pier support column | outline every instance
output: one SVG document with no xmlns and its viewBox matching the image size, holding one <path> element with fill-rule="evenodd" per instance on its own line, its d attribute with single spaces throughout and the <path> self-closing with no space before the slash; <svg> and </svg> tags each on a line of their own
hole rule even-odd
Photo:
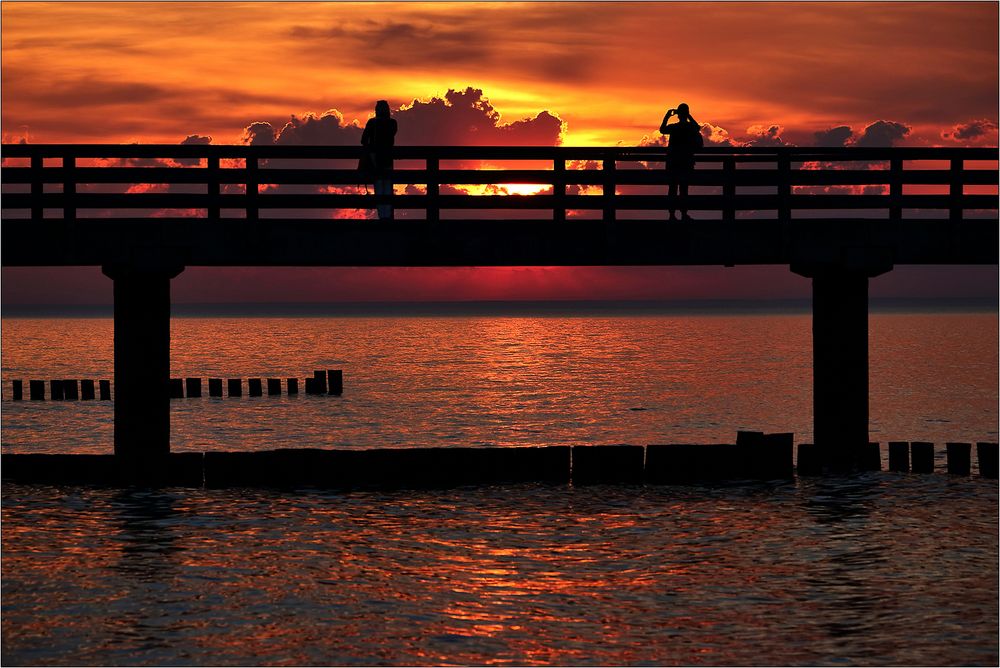
<svg viewBox="0 0 1000 668">
<path fill-rule="evenodd" d="M 131 482 L 155 482 L 158 476 L 166 471 L 170 447 L 169 384 L 170 350 L 170 280 L 182 271 L 183 266 L 158 263 L 111 264 L 103 267 L 103 273 L 114 281 L 114 369 L 115 391 L 114 426 L 114 450 L 119 469 L 124 477 Z"/>
<path fill-rule="evenodd" d="M 813 386 L 814 442 L 822 466 L 826 471 L 843 472 L 857 469 L 859 455 L 869 442 L 868 325 L 868 286 L 869 278 L 883 273 L 892 267 L 827 266 L 793 267 L 793 272 L 812 278 L 813 310 Z"/>
</svg>

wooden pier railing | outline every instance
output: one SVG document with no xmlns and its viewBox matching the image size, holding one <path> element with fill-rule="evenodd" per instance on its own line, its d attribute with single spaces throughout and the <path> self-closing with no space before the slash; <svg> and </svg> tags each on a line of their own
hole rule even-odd
<svg viewBox="0 0 1000 668">
<path fill-rule="evenodd" d="M 373 208 L 381 198 L 364 193 L 356 167 L 362 147 L 328 146 L 160 145 L 52 145 L 8 144 L 2 145 L 3 218 L 66 219 L 142 215 L 248 219 L 294 217 L 306 210 L 322 210 L 327 217 L 365 217 L 356 210 Z M 934 217 L 954 220 L 997 217 L 998 148 L 727 148 L 711 147 L 699 152 L 686 207 L 702 217 L 726 220 L 747 217 L 789 219 L 815 216 L 901 219 Z M 428 219 L 473 217 L 486 211 L 530 210 L 559 221 L 579 215 L 609 220 L 668 209 L 666 187 L 671 177 L 662 147 L 404 147 L 394 148 L 396 193 L 385 199 L 408 217 Z M 478 185 L 483 194 L 467 194 L 458 189 Z M 511 184 L 533 184 L 531 188 L 510 188 Z"/>
</svg>

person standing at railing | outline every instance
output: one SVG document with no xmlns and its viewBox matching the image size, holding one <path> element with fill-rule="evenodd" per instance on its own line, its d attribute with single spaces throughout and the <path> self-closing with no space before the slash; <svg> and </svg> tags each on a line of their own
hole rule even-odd
<svg viewBox="0 0 1000 668">
<path fill-rule="evenodd" d="M 669 143 L 667 149 L 667 168 L 670 180 L 668 194 L 671 220 L 676 220 L 676 209 L 680 208 L 683 220 L 691 220 L 687 212 L 686 201 L 691 174 L 695 166 L 695 153 L 704 145 L 699 125 L 691 115 L 687 103 L 680 103 L 676 109 L 668 109 L 659 128 L 660 133 L 669 136 Z M 677 123 L 667 124 L 673 115 L 677 115 Z"/>
<path fill-rule="evenodd" d="M 379 100 L 375 106 L 375 117 L 368 120 L 362 134 L 361 143 L 366 149 L 365 159 L 369 161 L 374 180 L 375 196 L 389 196 L 393 193 L 392 174 L 393 168 L 392 149 L 397 131 L 397 121 L 390 116 L 390 109 L 387 101 Z M 377 203 L 378 216 L 380 220 L 391 220 L 393 216 L 393 206 L 387 203 Z"/>
</svg>

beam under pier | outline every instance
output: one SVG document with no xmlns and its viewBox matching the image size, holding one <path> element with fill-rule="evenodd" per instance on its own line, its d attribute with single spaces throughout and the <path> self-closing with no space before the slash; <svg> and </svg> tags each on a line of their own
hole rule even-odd
<svg viewBox="0 0 1000 668">
<path fill-rule="evenodd" d="M 824 469 L 831 472 L 844 472 L 858 469 L 858 455 L 869 441 L 868 279 L 891 269 L 889 264 L 873 265 L 866 267 L 838 265 L 808 266 L 793 266 L 793 272 L 812 278 L 813 387 L 814 439 Z"/>
<path fill-rule="evenodd" d="M 114 375 L 115 379 L 114 436 L 114 451 L 119 470 L 124 479 L 131 482 L 156 482 L 159 476 L 165 473 L 170 450 L 169 380 L 170 358 L 170 281 L 184 269 L 179 265 L 123 263 L 103 266 L 103 273 L 114 281 Z"/>
</svg>

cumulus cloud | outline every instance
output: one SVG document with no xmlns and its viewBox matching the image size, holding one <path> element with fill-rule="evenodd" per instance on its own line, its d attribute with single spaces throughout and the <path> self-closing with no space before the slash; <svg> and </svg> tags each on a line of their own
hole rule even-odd
<svg viewBox="0 0 1000 668">
<path fill-rule="evenodd" d="M 849 126 L 841 125 L 826 130 L 820 131 L 814 133 L 814 145 L 822 147 L 838 147 L 845 146 L 853 136 L 853 131 Z"/>
<path fill-rule="evenodd" d="M 274 129 L 270 123 L 261 121 L 251 123 L 245 128 L 241 137 L 241 143 L 252 145 L 272 145 L 275 140 L 275 133 Z"/>
<path fill-rule="evenodd" d="M 716 126 L 710 123 L 703 123 L 701 126 L 701 133 L 704 139 L 706 146 L 712 145 L 717 146 L 734 146 L 733 142 L 729 132 L 720 126 Z"/>
<path fill-rule="evenodd" d="M 752 125 L 747 128 L 746 132 L 748 136 L 747 146 L 773 147 L 789 145 L 783 139 L 781 135 L 785 127 L 775 124 L 771 125 Z"/>
<path fill-rule="evenodd" d="M 941 133 L 941 137 L 952 141 L 970 143 L 990 135 L 998 132 L 998 122 L 988 119 L 979 119 L 956 125 L 949 130 Z"/>
<path fill-rule="evenodd" d="M 904 124 L 892 121 L 880 120 L 867 126 L 861 135 L 854 141 L 854 145 L 860 147 L 890 147 L 910 134 L 911 128 Z"/>
<path fill-rule="evenodd" d="M 561 143 L 566 123 L 557 115 L 544 109 L 533 117 L 506 123 L 481 89 L 468 87 L 463 90 L 449 89 L 443 97 L 434 96 L 427 100 L 415 100 L 397 107 L 392 114 L 399 124 L 396 145 L 444 145 L 461 146 L 530 145 L 553 146 Z M 362 126 L 357 120 L 348 124 L 338 110 L 332 109 L 320 115 L 294 116 L 277 132 L 270 123 L 262 121 L 251 123 L 244 129 L 241 142 L 252 145 L 359 145 Z"/>
<path fill-rule="evenodd" d="M 402 105 L 394 115 L 399 123 L 398 145 L 455 145 L 478 146 L 501 145 L 529 145 L 552 146 L 561 144 L 566 125 L 559 116 L 545 109 L 531 118 L 520 119 L 510 123 L 504 123 L 500 114 L 485 95 L 482 89 L 468 87 L 462 91 L 451 89 L 443 97 L 433 97 L 427 101 L 415 100 L 408 105 Z"/>
</svg>

